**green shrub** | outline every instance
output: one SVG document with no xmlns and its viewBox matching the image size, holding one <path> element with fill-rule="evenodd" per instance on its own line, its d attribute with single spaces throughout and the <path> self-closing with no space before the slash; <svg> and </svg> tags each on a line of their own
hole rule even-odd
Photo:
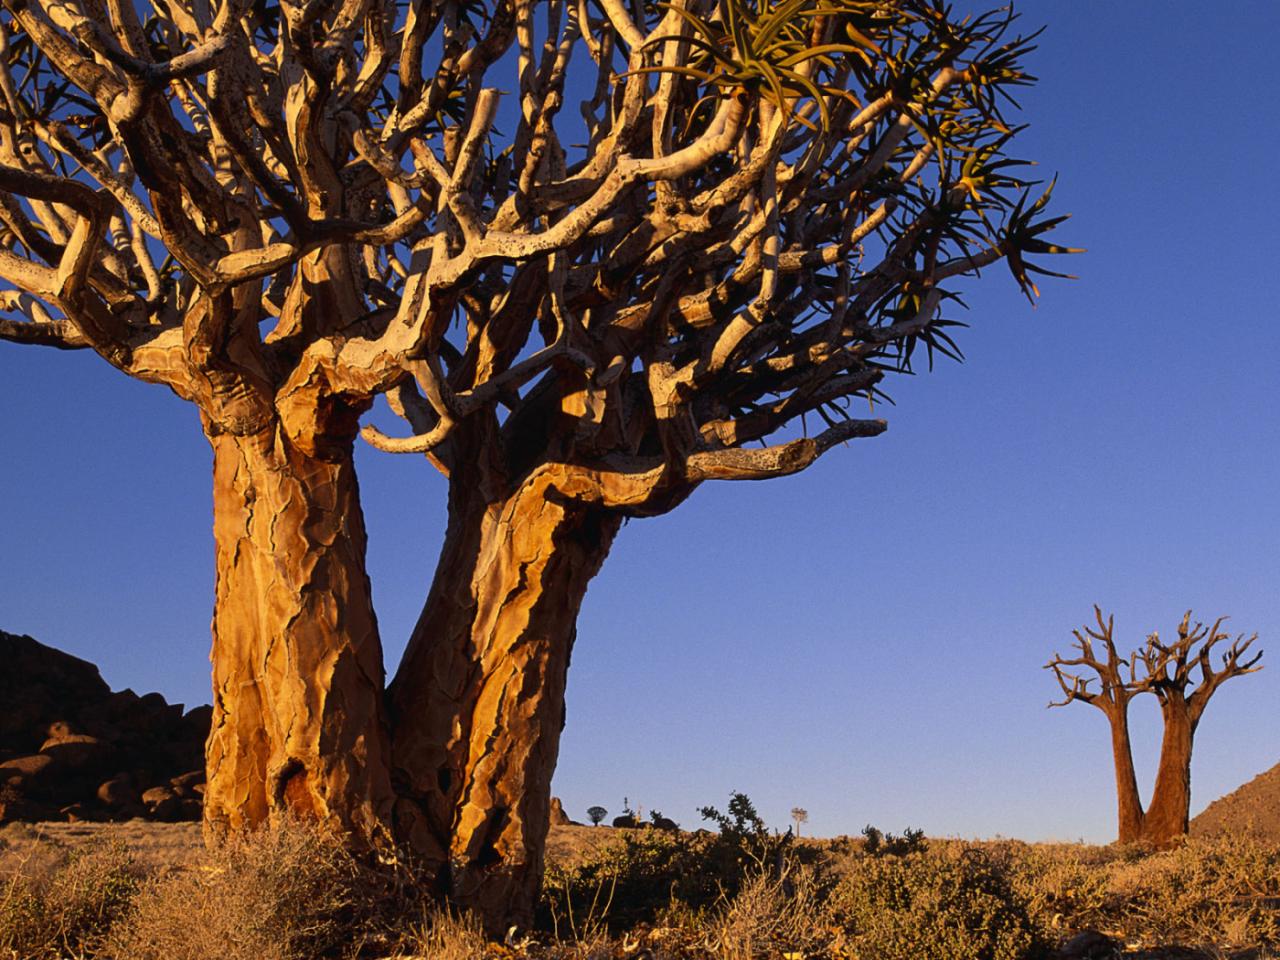
<svg viewBox="0 0 1280 960">
<path fill-rule="evenodd" d="M 576 936 L 592 925 L 603 924 L 613 931 L 625 930 L 638 923 L 652 923 L 673 904 L 698 909 L 708 906 L 721 897 L 726 885 L 737 872 L 737 861 L 726 862 L 718 838 L 705 834 L 693 835 L 652 830 L 623 833 L 618 842 L 604 846 L 573 867 L 550 864 L 545 878 L 539 913 L 541 925 L 562 935 Z"/>
<path fill-rule="evenodd" d="M 767 870 L 780 871 L 783 859 L 793 838 L 789 831 L 785 835 L 770 831 L 745 793 L 733 792 L 725 814 L 713 806 L 703 806 L 699 811 L 702 818 L 717 824 L 723 855 L 731 857 L 740 867 L 736 879 L 740 881 L 748 872 L 753 874 Z"/>
<path fill-rule="evenodd" d="M 863 852 L 869 855 L 884 856 L 903 856 L 911 853 L 922 852 L 928 847 L 922 830 L 908 827 L 900 837 L 892 833 L 886 833 L 869 823 L 862 829 L 863 843 Z"/>
<path fill-rule="evenodd" d="M 899 856 L 863 856 L 852 862 L 831 895 L 829 904 L 854 943 L 856 955 L 867 960 L 915 960 L 924 956 L 934 960 L 1022 960 L 1041 951 L 1042 944 L 1024 903 L 1017 897 L 1000 865 L 978 848 L 948 844 L 939 849 Z"/>
</svg>

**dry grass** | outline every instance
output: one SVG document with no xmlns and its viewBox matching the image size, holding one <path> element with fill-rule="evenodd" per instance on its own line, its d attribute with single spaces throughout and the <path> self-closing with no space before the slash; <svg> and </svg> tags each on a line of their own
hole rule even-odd
<svg viewBox="0 0 1280 960">
<path fill-rule="evenodd" d="M 200 823 L 160 823 L 137 819 L 119 823 L 75 823 L 57 822 L 34 824 L 15 822 L 0 827 L 0 878 L 12 873 L 17 865 L 36 860 L 56 860 L 73 850 L 104 843 L 118 846 L 127 851 L 139 872 L 148 874 L 160 871 L 181 870 L 199 864 L 204 854 Z"/>
<path fill-rule="evenodd" d="M 8 873 L 0 877 L 0 957 L 9 960 L 60 960 L 65 957 L 97 956 L 112 926 L 127 914 L 138 886 L 138 873 L 127 851 L 119 844 L 100 842 L 64 851 L 45 851 L 24 861 L 10 860 Z"/>
<path fill-rule="evenodd" d="M 351 939 L 362 906 L 359 882 L 363 875 L 357 863 L 339 846 L 312 828 L 294 824 L 259 832 L 214 850 L 199 868 L 163 875 L 141 888 L 129 914 L 111 932 L 101 954 L 111 960 L 309 960 L 313 957 L 358 953 L 360 944 Z"/>
<path fill-rule="evenodd" d="M 1280 848 L 1241 838 L 1191 841 L 1177 850 L 1153 854 L 1125 848 L 941 841 L 905 856 L 871 856 L 855 841 L 810 842 L 793 848 L 782 865 L 761 870 L 715 835 L 558 827 L 540 929 L 506 945 L 488 944 L 474 920 L 429 909 L 405 884 L 407 872 L 362 868 L 323 835 L 296 825 L 263 833 L 205 854 L 191 825 L 125 824 L 0 830 L 0 960 L 293 960 L 409 957 L 436 960 L 635 960 L 752 960 L 783 957 L 876 960 L 1035 960 L 1080 930 L 1099 930 L 1138 951 L 1182 945 L 1208 957 L 1280 958 Z"/>
<path fill-rule="evenodd" d="M 705 942 L 712 953 L 723 960 L 757 960 L 797 954 L 804 957 L 827 955 L 839 935 L 831 905 L 812 867 L 800 865 L 787 868 L 779 876 L 763 871 L 749 876 L 734 897 L 725 901 L 711 916 L 706 924 Z"/>
</svg>

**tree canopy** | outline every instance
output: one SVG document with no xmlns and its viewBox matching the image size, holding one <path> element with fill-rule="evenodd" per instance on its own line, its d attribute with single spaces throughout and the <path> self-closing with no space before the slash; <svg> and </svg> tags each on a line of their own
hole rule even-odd
<svg viewBox="0 0 1280 960">
<path fill-rule="evenodd" d="M 217 428 L 241 432 L 264 419 L 267 393 L 304 399 L 318 392 L 364 399 L 388 388 L 416 430 L 412 437 L 365 436 L 387 450 L 429 452 L 447 471 L 454 425 L 484 412 L 499 415 L 512 471 L 549 456 L 600 466 L 621 454 L 624 489 L 593 476 L 597 496 L 643 511 L 660 494 L 709 477 L 754 477 L 794 471 L 836 442 L 882 431 L 880 420 L 851 414 L 850 398 L 874 399 L 886 371 L 909 370 L 917 347 L 956 356 L 953 280 L 1003 258 L 1024 292 L 1035 293 L 1033 254 L 1060 251 L 1040 236 L 1062 218 L 1042 215 L 1050 191 L 1028 194 L 1005 109 L 1030 78 L 1021 63 L 1032 39 L 1014 35 L 1011 9 L 959 20 L 937 2 L 686 3 L 629 9 L 622 3 L 337 3 L 157 2 L 154 9 L 86 3 L 8 4 L 0 93 L 4 247 L 0 273 L 12 286 L 5 338 L 94 348 L 118 367 L 198 400 Z M 810 416 L 818 429 L 811 440 L 757 450 L 750 445 Z M 535 432 L 553 410 L 571 416 L 572 430 Z"/>
</svg>

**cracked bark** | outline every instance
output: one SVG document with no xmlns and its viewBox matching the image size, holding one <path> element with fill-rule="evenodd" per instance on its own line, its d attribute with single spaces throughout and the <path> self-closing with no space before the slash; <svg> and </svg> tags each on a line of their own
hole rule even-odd
<svg viewBox="0 0 1280 960">
<path fill-rule="evenodd" d="M 589 581 L 600 568 L 620 524 L 620 516 L 560 495 L 556 471 L 541 471 L 505 497 L 491 498 L 473 477 L 455 476 L 450 496 L 450 521 L 436 579 L 390 692 L 394 728 L 393 775 L 398 795 L 396 821 L 401 834 L 433 867 L 439 891 L 461 907 L 476 910 L 492 933 L 530 924 L 543 868 L 543 854 L 549 819 L 550 784 L 565 718 L 565 686 L 577 615 Z"/>
<path fill-rule="evenodd" d="M 205 826 L 208 837 L 276 821 L 285 815 L 314 819 L 354 836 L 361 845 L 380 843 L 387 833 L 392 801 L 388 770 L 389 745 L 383 706 L 383 668 L 379 637 L 364 566 L 365 535 L 349 441 L 334 444 L 320 456 L 302 451 L 276 422 L 266 429 L 245 437 L 214 433 L 214 524 L 217 577 L 213 623 L 214 718 L 207 750 L 208 782 L 205 797 Z"/>
</svg>

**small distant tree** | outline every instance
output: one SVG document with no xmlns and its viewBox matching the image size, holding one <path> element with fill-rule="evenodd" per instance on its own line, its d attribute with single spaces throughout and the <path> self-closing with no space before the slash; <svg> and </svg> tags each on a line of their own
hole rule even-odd
<svg viewBox="0 0 1280 960">
<path fill-rule="evenodd" d="M 598 805 L 588 807 L 587 814 L 593 826 L 598 826 L 604 819 L 608 813 L 607 809 Z"/>
<path fill-rule="evenodd" d="M 1049 706 L 1062 706 L 1077 700 L 1100 708 L 1110 723 L 1118 798 L 1119 842 L 1143 842 L 1166 848 L 1188 832 L 1190 800 L 1190 764 L 1195 732 L 1210 697 L 1228 679 L 1257 671 L 1262 652 L 1245 655 L 1258 636 L 1238 636 L 1221 657 L 1221 667 L 1214 668 L 1211 656 L 1214 647 L 1230 636 L 1220 629 L 1225 616 L 1207 628 L 1201 623 L 1190 624 L 1191 611 L 1187 611 L 1177 629 L 1177 639 L 1166 645 L 1155 632 L 1148 636 L 1144 645 L 1125 658 L 1119 654 L 1113 639 L 1114 617 L 1105 617 L 1095 605 L 1096 627 L 1073 631 L 1077 656 L 1065 658 L 1056 653 L 1045 669 L 1052 669 L 1065 697 Z M 1150 804 L 1143 810 L 1134 769 L 1128 721 L 1128 704 L 1141 693 L 1152 693 L 1159 700 L 1164 728 L 1159 765 Z M 1083 668 L 1097 675 L 1088 678 L 1072 671 Z M 1096 653 L 1094 643 L 1102 644 L 1102 653 Z M 1098 689 L 1089 689 L 1096 678 Z"/>
<path fill-rule="evenodd" d="M 808 813 L 804 808 L 794 807 L 790 812 L 791 817 L 795 824 L 795 833 L 797 837 L 800 835 L 801 825 L 808 821 Z"/>
</svg>

